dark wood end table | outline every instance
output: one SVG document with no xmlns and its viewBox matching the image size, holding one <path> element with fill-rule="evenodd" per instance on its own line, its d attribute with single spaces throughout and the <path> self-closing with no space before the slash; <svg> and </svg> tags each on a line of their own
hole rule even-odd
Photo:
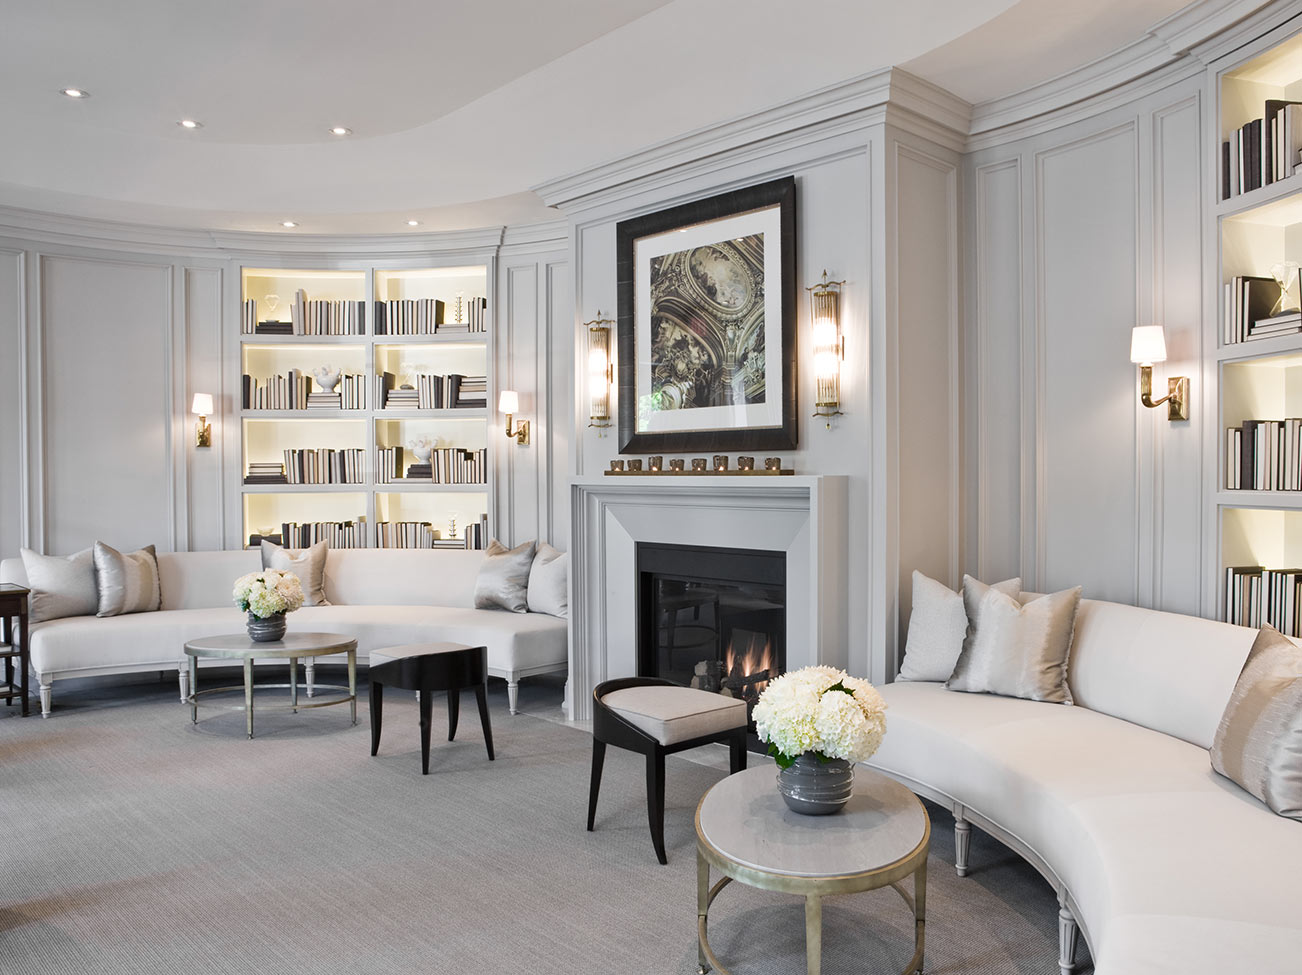
<svg viewBox="0 0 1302 975">
<path fill-rule="evenodd" d="M 30 663 L 28 604 L 29 589 L 8 583 L 0 585 L 0 616 L 3 620 L 3 641 L 0 645 L 0 656 L 4 656 L 4 685 L 0 692 L 4 694 L 6 706 L 11 705 L 15 696 L 20 697 L 21 713 L 23 717 L 29 716 L 29 701 L 28 690 Z M 18 661 L 19 683 L 15 685 L 15 657 Z"/>
<path fill-rule="evenodd" d="M 383 686 L 387 685 L 419 692 L 422 763 L 422 774 L 429 774 L 430 741 L 433 699 L 433 692 L 446 690 L 448 703 L 449 741 L 454 740 L 458 722 L 460 691 L 474 687 L 489 761 L 495 760 L 491 728 L 486 699 L 486 646 L 473 647 L 454 643 L 429 643 L 398 646 L 372 652 L 369 671 L 372 756 L 377 754 L 381 734 Z"/>
</svg>

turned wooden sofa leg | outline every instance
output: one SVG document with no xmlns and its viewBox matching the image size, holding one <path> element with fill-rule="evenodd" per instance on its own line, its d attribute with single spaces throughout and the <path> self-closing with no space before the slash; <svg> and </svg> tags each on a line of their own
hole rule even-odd
<svg viewBox="0 0 1302 975">
<path fill-rule="evenodd" d="M 51 711 L 52 683 L 43 676 L 38 675 L 39 689 L 42 718 L 49 718 Z"/>
<path fill-rule="evenodd" d="M 955 822 L 955 860 L 956 872 L 959 877 L 963 877 L 967 875 L 969 860 L 969 855 L 971 835 L 971 824 L 960 815 L 956 815 Z"/>
<path fill-rule="evenodd" d="M 189 693 L 189 665 L 188 658 L 184 658 L 178 662 L 178 678 L 180 697 L 180 703 L 188 703 Z"/>
<path fill-rule="evenodd" d="M 1074 969 L 1074 961 L 1079 933 L 1079 929 L 1075 918 L 1068 906 L 1064 895 L 1059 898 L 1060 907 L 1059 914 L 1059 959 L 1060 975 L 1071 975 Z"/>
<path fill-rule="evenodd" d="M 314 697 L 315 685 L 315 657 L 308 657 L 305 662 L 306 695 L 310 698 Z"/>
<path fill-rule="evenodd" d="M 509 713 L 513 715 L 517 714 L 518 693 L 519 685 L 519 681 L 508 677 L 507 691 L 508 689 L 508 701 Z"/>
</svg>

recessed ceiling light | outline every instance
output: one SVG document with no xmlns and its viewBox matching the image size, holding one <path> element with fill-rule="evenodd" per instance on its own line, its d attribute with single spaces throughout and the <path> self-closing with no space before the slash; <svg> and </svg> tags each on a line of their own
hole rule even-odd
<svg viewBox="0 0 1302 975">
<path fill-rule="evenodd" d="M 290 220 L 286 220 L 281 223 L 282 227 L 289 228 L 294 228 L 298 226 L 297 222 Z"/>
<path fill-rule="evenodd" d="M 61 94 L 74 99 L 82 99 L 90 97 L 90 93 L 82 88 L 65 88 L 60 90 Z"/>
<path fill-rule="evenodd" d="M 407 225 L 413 227 L 420 225 L 420 220 L 410 219 L 407 221 Z"/>
<path fill-rule="evenodd" d="M 202 123 L 192 119 L 181 119 L 177 124 L 186 129 L 192 130 L 197 129 L 202 127 Z"/>
<path fill-rule="evenodd" d="M 343 126 L 335 126 L 330 129 L 330 131 L 333 135 L 340 136 L 346 136 L 352 134 L 352 130 Z"/>
</svg>

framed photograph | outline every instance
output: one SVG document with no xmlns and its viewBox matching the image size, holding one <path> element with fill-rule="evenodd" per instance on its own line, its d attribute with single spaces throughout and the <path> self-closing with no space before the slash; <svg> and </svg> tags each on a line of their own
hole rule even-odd
<svg viewBox="0 0 1302 975">
<path fill-rule="evenodd" d="M 617 229 L 619 450 L 626 453 L 663 453 L 672 451 L 789 450 L 797 446 L 795 234 L 795 178 L 788 177 L 618 223 Z"/>
</svg>

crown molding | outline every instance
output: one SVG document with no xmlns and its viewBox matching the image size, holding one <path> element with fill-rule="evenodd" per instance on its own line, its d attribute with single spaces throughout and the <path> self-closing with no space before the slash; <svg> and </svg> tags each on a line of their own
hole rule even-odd
<svg viewBox="0 0 1302 975">
<path fill-rule="evenodd" d="M 567 208 L 600 194 L 700 161 L 815 128 L 830 127 L 850 119 L 863 119 L 875 112 L 880 120 L 888 103 L 933 122 L 933 131 L 961 148 L 971 111 L 970 105 L 942 88 L 897 68 L 885 68 L 818 90 L 785 103 L 666 140 L 639 151 L 532 187 L 547 205 Z"/>
<path fill-rule="evenodd" d="M 557 249 L 568 246 L 569 225 L 567 220 L 558 219 L 552 221 L 516 227 L 506 226 L 504 230 L 501 245 L 504 249 L 509 248 Z"/>
</svg>

